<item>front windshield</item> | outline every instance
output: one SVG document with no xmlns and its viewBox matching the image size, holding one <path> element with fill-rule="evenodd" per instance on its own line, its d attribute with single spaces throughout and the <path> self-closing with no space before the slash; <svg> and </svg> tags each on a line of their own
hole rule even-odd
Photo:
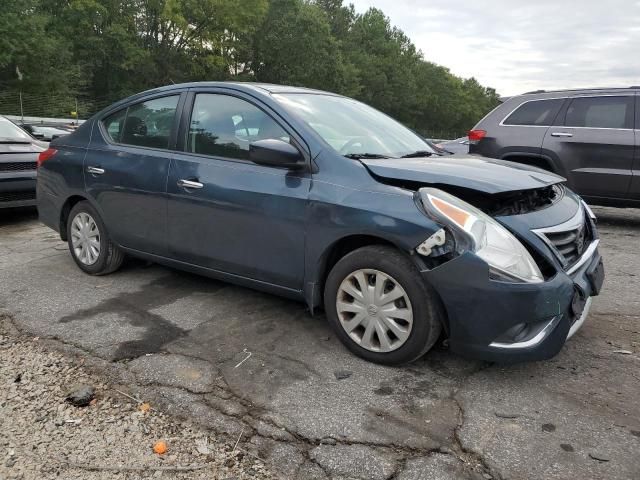
<svg viewBox="0 0 640 480">
<path fill-rule="evenodd" d="M 30 140 L 32 139 L 27 133 L 10 121 L 4 117 L 0 117 L 0 138 L 5 139 Z"/>
<path fill-rule="evenodd" d="M 349 98 L 330 95 L 301 93 L 290 93 L 273 95 L 281 104 L 301 118 L 327 142 L 334 150 L 343 155 L 366 155 L 386 157 L 399 157 L 417 152 L 435 153 L 421 137 L 388 116 L 360 102 Z"/>
</svg>

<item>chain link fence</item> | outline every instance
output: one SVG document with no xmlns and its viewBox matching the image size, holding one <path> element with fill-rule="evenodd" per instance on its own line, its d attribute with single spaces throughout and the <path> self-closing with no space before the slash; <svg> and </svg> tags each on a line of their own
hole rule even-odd
<svg viewBox="0 0 640 480">
<path fill-rule="evenodd" d="M 30 117 L 69 118 L 85 119 L 114 102 L 114 99 L 106 97 L 89 98 L 65 94 L 38 94 L 10 91 L 0 92 L 0 114 L 7 115 Z"/>
</svg>

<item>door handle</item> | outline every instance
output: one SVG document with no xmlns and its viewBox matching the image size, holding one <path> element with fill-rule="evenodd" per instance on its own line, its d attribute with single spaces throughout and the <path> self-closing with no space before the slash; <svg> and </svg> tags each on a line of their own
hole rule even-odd
<svg viewBox="0 0 640 480">
<path fill-rule="evenodd" d="M 555 132 L 551 133 L 552 138 L 553 137 L 572 137 L 573 135 L 572 133 L 562 132 Z"/>
<path fill-rule="evenodd" d="M 87 166 L 87 172 L 94 175 L 101 175 L 105 173 L 105 170 L 102 168 L 89 166 L 88 168 Z"/>
<path fill-rule="evenodd" d="M 195 181 L 183 179 L 179 179 L 177 183 L 178 186 L 187 189 L 199 189 L 203 188 L 204 185 L 202 183 Z"/>
</svg>

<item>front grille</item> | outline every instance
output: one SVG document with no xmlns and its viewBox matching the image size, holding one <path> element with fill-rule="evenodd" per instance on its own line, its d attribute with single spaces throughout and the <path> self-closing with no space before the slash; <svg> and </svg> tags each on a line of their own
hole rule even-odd
<svg viewBox="0 0 640 480">
<path fill-rule="evenodd" d="M 21 201 L 34 200 L 36 197 L 36 193 L 34 189 L 29 191 L 2 192 L 0 192 L 0 202 L 8 202 Z"/>
<path fill-rule="evenodd" d="M 29 161 L 25 162 L 12 162 L 0 163 L 0 172 L 25 171 L 36 170 L 37 165 L 35 161 Z"/>
<path fill-rule="evenodd" d="M 571 229 L 562 231 L 548 231 L 543 233 L 564 262 L 565 268 L 569 268 L 575 264 L 580 258 L 591 242 L 593 238 L 589 225 L 585 220 L 582 223 Z"/>
</svg>

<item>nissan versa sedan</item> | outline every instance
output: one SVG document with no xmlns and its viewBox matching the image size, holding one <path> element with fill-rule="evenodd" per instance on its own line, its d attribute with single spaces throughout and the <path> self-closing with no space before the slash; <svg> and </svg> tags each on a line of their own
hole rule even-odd
<svg viewBox="0 0 640 480">
<path fill-rule="evenodd" d="M 275 85 L 206 82 L 167 86 L 132 96 L 105 109 L 69 135 L 55 140 L 39 157 L 37 192 L 40 219 L 67 240 L 72 258 L 82 271 L 96 276 L 111 273 L 130 255 L 306 302 L 312 313 L 322 307 L 337 336 L 352 352 L 368 360 L 391 365 L 414 361 L 430 350 L 444 331 L 453 351 L 471 357 L 504 362 L 544 359 L 555 355 L 584 322 L 593 296 L 599 295 L 604 276 L 594 215 L 578 196 L 563 186 L 563 178 L 535 167 L 472 156 L 438 155 L 417 135 L 389 117 L 357 101 L 327 92 Z"/>
</svg>

